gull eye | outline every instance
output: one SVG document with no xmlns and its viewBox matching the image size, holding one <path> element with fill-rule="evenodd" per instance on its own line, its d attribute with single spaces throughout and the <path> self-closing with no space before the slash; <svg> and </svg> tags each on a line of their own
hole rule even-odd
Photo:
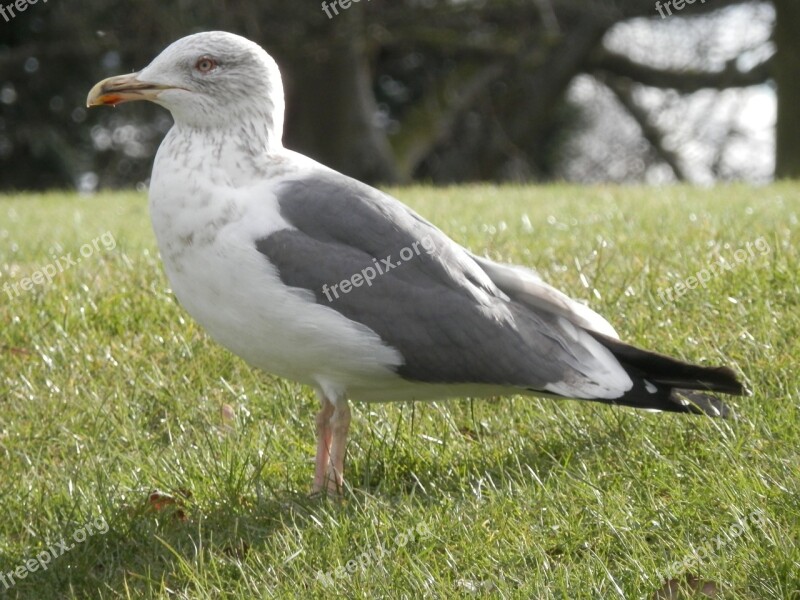
<svg viewBox="0 0 800 600">
<path fill-rule="evenodd" d="M 217 62 L 212 58 L 207 56 L 203 56 L 196 61 L 195 68 L 199 73 L 207 73 L 213 70 L 217 67 Z"/>
</svg>

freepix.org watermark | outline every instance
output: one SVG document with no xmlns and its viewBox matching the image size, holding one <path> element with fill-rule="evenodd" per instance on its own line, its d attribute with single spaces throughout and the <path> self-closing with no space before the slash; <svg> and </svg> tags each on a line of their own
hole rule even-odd
<svg viewBox="0 0 800 600">
<path fill-rule="evenodd" d="M 14 2 L 4 5 L 0 2 L 0 15 L 4 18 L 5 22 L 9 22 L 11 19 L 15 18 L 18 14 L 27 10 L 28 6 L 36 4 L 39 0 L 16 0 Z M 42 0 L 44 4 L 49 0 Z"/>
<path fill-rule="evenodd" d="M 322 583 L 324 587 L 334 587 L 336 579 L 344 579 L 358 570 L 365 571 L 369 566 L 381 563 L 389 551 L 383 542 L 379 542 L 376 547 L 368 549 L 337 568 L 327 573 L 317 570 L 316 575 L 316 580 Z M 402 548 L 410 542 L 431 536 L 432 532 L 426 523 L 420 523 L 414 528 L 410 528 L 396 535 L 393 541 L 396 548 Z"/>
<path fill-rule="evenodd" d="M 334 15 L 338 16 L 339 12 L 338 8 L 345 10 L 349 9 L 353 3 L 357 3 L 361 0 L 334 0 L 329 3 L 325 1 L 322 2 L 322 9 L 330 20 Z M 333 14 L 331 13 L 331 9 L 333 10 Z"/>
<path fill-rule="evenodd" d="M 42 285 L 49 284 L 55 276 L 76 265 L 84 258 L 88 258 L 102 249 L 111 252 L 116 246 L 116 241 L 112 232 L 108 231 L 90 242 L 82 245 L 78 251 L 79 256 L 73 256 L 72 252 L 57 258 L 53 255 L 53 261 L 32 272 L 30 276 L 21 278 L 17 284 L 8 281 L 3 284 L 3 289 L 11 300 L 16 298 L 23 292 L 31 291 L 35 285 Z"/>
<path fill-rule="evenodd" d="M 26 578 L 29 573 L 33 573 L 39 570 L 47 570 L 52 560 L 72 550 L 76 544 L 82 543 L 95 534 L 104 534 L 108 532 L 109 528 L 105 518 L 101 516 L 92 522 L 88 522 L 72 534 L 73 543 L 69 544 L 64 540 L 52 544 L 48 544 L 46 549 L 38 553 L 35 558 L 29 558 L 15 569 L 5 573 L 0 572 L 0 581 L 6 591 L 14 586 L 18 581 Z"/>
<path fill-rule="evenodd" d="M 697 0 L 668 0 L 663 4 L 660 0 L 655 3 L 656 10 L 660 14 L 662 19 L 666 18 L 668 16 L 672 16 L 671 5 L 674 10 L 678 11 L 682 10 L 687 4 L 689 5 L 694 4 Z M 706 0 L 699 0 L 701 4 L 705 4 Z M 662 9 L 666 9 L 667 14 L 664 13 Z"/>
<path fill-rule="evenodd" d="M 756 251 L 762 256 L 770 252 L 771 248 L 765 238 L 760 237 L 735 251 L 732 256 L 733 260 L 727 260 L 723 257 L 719 257 L 715 263 L 710 264 L 708 268 L 702 269 L 693 275 L 676 283 L 667 289 L 659 288 L 657 293 L 663 304 L 674 301 L 699 286 L 705 287 L 713 278 L 733 269 L 737 266 L 751 260 L 756 257 Z"/>
<path fill-rule="evenodd" d="M 401 267 L 405 263 L 410 261 L 421 254 L 420 246 L 429 256 L 436 252 L 435 240 L 428 235 L 420 240 L 416 241 L 409 247 L 405 247 L 399 251 L 400 261 L 393 261 L 391 255 L 380 260 L 373 258 L 373 266 L 367 266 L 359 272 L 352 275 L 351 277 L 329 287 L 327 283 L 323 285 L 322 291 L 329 302 L 333 302 L 334 297 L 338 300 L 340 292 L 347 295 L 354 288 L 360 287 L 366 283 L 368 287 L 372 287 L 372 282 L 378 277 L 395 268 Z"/>
<path fill-rule="evenodd" d="M 676 561 L 669 566 L 666 571 L 659 573 L 660 579 L 669 580 L 675 578 L 684 572 L 688 572 L 718 554 L 726 546 L 745 533 L 753 525 L 762 530 L 767 522 L 765 512 L 761 509 L 756 509 L 746 516 L 739 519 L 726 530 L 721 531 L 713 540 L 707 540 L 689 556 L 681 560 Z"/>
</svg>

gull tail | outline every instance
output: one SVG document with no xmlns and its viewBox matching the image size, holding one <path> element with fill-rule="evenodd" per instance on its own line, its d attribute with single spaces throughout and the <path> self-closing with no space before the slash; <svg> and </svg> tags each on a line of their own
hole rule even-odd
<svg viewBox="0 0 800 600">
<path fill-rule="evenodd" d="M 732 369 L 725 367 L 707 367 L 696 365 L 650 351 L 640 349 L 603 334 L 589 331 L 592 336 L 612 353 L 633 380 L 634 386 L 620 398 L 614 399 L 612 403 L 640 408 L 665 411 L 704 414 L 715 417 L 734 418 L 733 410 L 708 391 L 740 396 L 747 392 Z"/>
</svg>

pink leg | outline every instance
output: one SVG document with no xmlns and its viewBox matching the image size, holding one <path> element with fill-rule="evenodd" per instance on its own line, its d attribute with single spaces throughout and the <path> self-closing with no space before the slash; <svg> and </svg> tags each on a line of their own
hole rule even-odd
<svg viewBox="0 0 800 600">
<path fill-rule="evenodd" d="M 332 431 L 332 441 L 330 453 L 330 470 L 328 471 L 327 488 L 329 493 L 341 493 L 343 483 L 344 463 L 347 439 L 351 418 L 351 414 L 348 402 L 346 398 L 342 398 L 336 405 L 330 423 Z"/>
<path fill-rule="evenodd" d="M 315 493 L 323 491 L 326 487 L 326 475 L 330 458 L 332 431 L 330 421 L 334 411 L 334 406 L 321 392 L 317 394 L 320 398 L 321 408 L 316 418 L 317 444 L 315 467 L 315 473 L 312 491 Z"/>
</svg>

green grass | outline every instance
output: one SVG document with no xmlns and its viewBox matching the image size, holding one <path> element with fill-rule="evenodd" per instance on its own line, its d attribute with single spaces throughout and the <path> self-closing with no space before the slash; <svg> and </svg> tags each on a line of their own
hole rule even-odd
<svg viewBox="0 0 800 600">
<path fill-rule="evenodd" d="M 741 418 L 735 422 L 523 397 L 388 405 L 355 405 L 348 456 L 349 489 L 343 501 L 308 498 L 313 465 L 315 400 L 310 390 L 253 370 L 209 339 L 175 302 L 158 260 L 144 196 L 137 194 L 10 196 L 0 198 L 0 285 L 15 282 L 110 230 L 117 244 L 113 250 L 100 249 L 46 283 L 12 298 L 0 290 L 0 540 L 0 573 L 10 572 L 88 523 L 105 521 L 109 526 L 6 590 L 0 582 L 0 598 L 516 598 L 653 598 L 671 564 L 689 559 L 688 573 L 714 585 L 722 598 L 800 598 L 800 450 L 798 362 L 800 358 L 800 185 L 781 184 L 763 188 L 515 187 L 408 188 L 394 191 L 460 243 L 496 259 L 534 266 L 549 281 L 607 316 L 627 341 L 705 364 L 728 364 L 738 371 L 754 394 L 731 400 Z M 661 302 L 657 290 L 668 288 L 763 237 L 770 252 L 757 254 L 672 302 Z M 366 567 L 336 577 L 335 593 L 317 575 L 331 572 L 362 555 Z M 160 509 L 147 499 L 155 489 L 176 496 L 178 503 Z M 730 528 L 755 511 L 763 511 L 761 525 L 746 519 L 743 531 Z M 236 410 L 232 428 L 219 415 L 224 403 Z M 411 539 L 396 538 L 411 529 Z"/>
</svg>

